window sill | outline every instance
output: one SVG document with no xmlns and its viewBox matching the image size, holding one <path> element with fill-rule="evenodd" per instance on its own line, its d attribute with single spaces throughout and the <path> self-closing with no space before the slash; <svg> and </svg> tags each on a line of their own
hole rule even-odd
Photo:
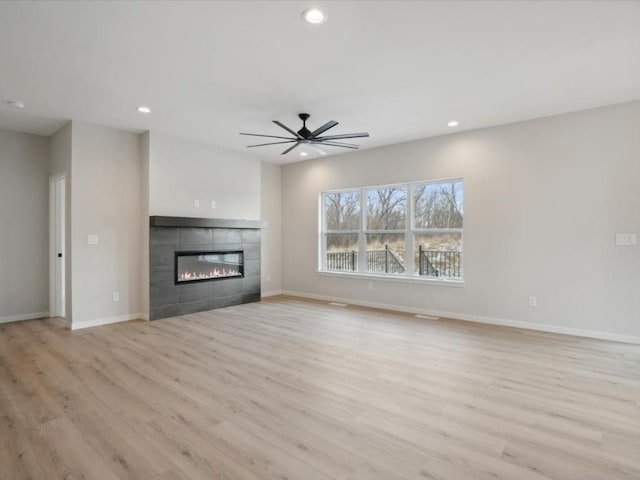
<svg viewBox="0 0 640 480">
<path fill-rule="evenodd" d="M 412 277 L 406 276 L 381 275 L 368 273 L 323 271 L 319 270 L 316 273 L 321 276 L 361 279 L 381 281 L 386 281 L 404 283 L 409 283 L 426 285 L 441 286 L 464 288 L 465 284 L 464 280 L 448 280 L 428 278 L 421 278 L 416 276 Z"/>
</svg>

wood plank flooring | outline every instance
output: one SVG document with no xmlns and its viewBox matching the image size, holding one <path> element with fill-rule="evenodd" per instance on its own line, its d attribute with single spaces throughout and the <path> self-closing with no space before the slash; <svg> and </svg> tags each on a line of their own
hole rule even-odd
<svg viewBox="0 0 640 480">
<path fill-rule="evenodd" d="M 153 322 L 131 322 L 71 332 L 58 320 L 42 320 L 0 325 L 0 480 L 41 479 L 122 479 L 331 480 L 489 479 L 540 480 L 640 479 L 640 346 L 452 321 L 420 320 L 407 315 L 278 297 L 261 302 Z"/>
</svg>

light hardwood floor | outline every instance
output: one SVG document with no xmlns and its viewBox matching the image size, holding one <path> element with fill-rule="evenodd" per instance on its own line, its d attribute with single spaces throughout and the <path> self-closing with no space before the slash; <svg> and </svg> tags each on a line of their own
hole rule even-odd
<svg viewBox="0 0 640 480">
<path fill-rule="evenodd" d="M 0 325 L 0 476 L 1 480 L 40 479 L 154 479 L 301 480 L 502 479 L 525 480 L 564 479 L 640 479 L 640 346 L 450 321 L 419 320 L 406 315 L 279 297 L 267 301 L 153 322 L 132 322 L 73 332 L 65 330 L 60 319 Z"/>
</svg>

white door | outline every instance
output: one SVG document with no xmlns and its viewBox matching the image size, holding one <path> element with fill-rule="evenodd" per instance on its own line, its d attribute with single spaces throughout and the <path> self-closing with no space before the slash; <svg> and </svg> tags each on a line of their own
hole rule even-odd
<svg viewBox="0 0 640 480">
<path fill-rule="evenodd" d="M 63 177 L 53 180 L 53 193 L 54 197 L 53 206 L 54 210 L 53 217 L 53 258 L 54 272 L 53 279 L 54 283 L 53 292 L 54 297 L 53 302 L 53 310 L 50 316 L 57 317 L 65 317 L 65 305 L 66 301 L 65 288 L 65 259 L 66 255 L 65 248 L 65 209 L 66 179 Z"/>
</svg>

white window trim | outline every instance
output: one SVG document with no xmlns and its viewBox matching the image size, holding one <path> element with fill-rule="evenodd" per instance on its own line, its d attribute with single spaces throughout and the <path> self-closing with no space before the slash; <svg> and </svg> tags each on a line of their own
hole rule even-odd
<svg viewBox="0 0 640 480">
<path fill-rule="evenodd" d="M 318 274 L 324 276 L 402 282 L 443 286 L 464 287 L 465 283 L 464 277 L 460 279 L 450 279 L 422 276 L 415 272 L 414 247 L 415 235 L 429 233 L 460 233 L 462 246 L 462 271 L 464 272 L 465 257 L 464 252 L 464 227 L 459 229 L 444 229 L 414 228 L 414 214 L 413 209 L 414 189 L 416 185 L 445 183 L 450 182 L 464 182 L 463 178 L 458 177 L 434 180 L 371 186 L 330 190 L 320 192 L 319 201 L 319 264 Z M 379 274 L 366 272 L 366 255 L 358 255 L 358 272 L 331 271 L 326 269 L 326 241 L 327 235 L 336 234 L 358 234 L 358 248 L 360 252 L 366 252 L 366 234 L 394 234 L 405 234 L 406 252 L 413 252 L 409 255 L 405 254 L 405 274 Z M 373 189 L 391 188 L 394 187 L 405 187 L 407 194 L 405 230 L 368 230 L 366 218 L 366 191 Z M 360 201 L 361 229 L 357 230 L 326 230 L 326 212 L 324 202 L 324 194 L 348 192 L 359 191 Z"/>
</svg>

